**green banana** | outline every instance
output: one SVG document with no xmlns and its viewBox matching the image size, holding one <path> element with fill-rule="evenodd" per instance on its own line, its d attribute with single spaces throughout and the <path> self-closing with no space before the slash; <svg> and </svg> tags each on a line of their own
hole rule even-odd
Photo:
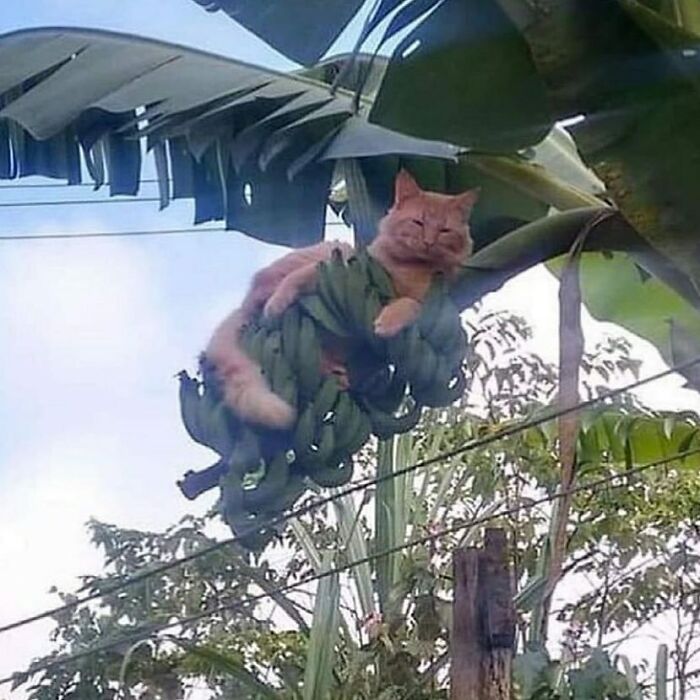
<svg viewBox="0 0 700 700">
<path fill-rule="evenodd" d="M 350 337 L 351 332 L 346 325 L 345 320 L 339 321 L 328 308 L 318 294 L 311 294 L 300 298 L 299 303 L 306 313 L 321 327 L 337 337 L 346 338 Z"/>
<path fill-rule="evenodd" d="M 255 432 L 249 428 L 243 427 L 227 461 L 229 473 L 233 473 L 243 478 L 246 474 L 250 474 L 260 469 L 264 464 L 261 456 L 259 439 Z"/>
<path fill-rule="evenodd" d="M 346 431 L 343 435 L 342 444 L 336 446 L 338 451 L 343 450 L 345 454 L 351 455 L 358 451 L 367 441 L 371 435 L 372 429 L 371 423 L 369 418 L 362 410 L 354 400 L 352 403 L 352 417 Z"/>
<path fill-rule="evenodd" d="M 288 363 L 282 354 L 278 353 L 274 357 L 271 379 L 271 387 L 274 393 L 281 397 L 288 404 L 293 407 L 296 407 L 297 401 L 297 385 L 296 380 Z"/>
<path fill-rule="evenodd" d="M 271 389 L 299 412 L 291 443 L 271 443 L 258 432 L 237 420 L 221 401 L 221 387 L 212 367 L 201 364 L 204 390 L 200 396 L 200 383 L 183 372 L 180 376 L 180 408 L 185 429 L 193 439 L 218 451 L 229 465 L 221 484 L 221 508 L 225 519 L 236 533 L 261 524 L 292 507 L 308 486 L 307 476 L 321 487 L 336 487 L 348 482 L 353 472 L 352 455 L 366 443 L 373 431 L 380 439 L 412 429 L 420 419 L 422 405 L 447 406 L 462 395 L 466 382 L 462 367 L 468 341 L 442 276 L 434 280 L 416 322 L 389 340 L 374 335 L 374 323 L 383 306 L 397 296 L 389 273 L 363 249 L 346 262 L 340 251 L 334 251 L 329 261 L 319 264 L 317 293 L 306 295 L 286 310 L 273 324 L 261 319 L 253 320 L 241 333 L 241 346 L 260 366 Z M 322 340 L 328 333 L 346 340 L 352 391 L 341 390 L 336 376 L 321 376 Z M 246 536 L 246 546 L 259 548 L 271 540 L 276 532 L 269 527 L 262 533 Z M 267 461 L 262 461 L 261 438 L 266 449 Z M 403 404 L 409 407 L 400 415 L 395 415 Z"/>
<path fill-rule="evenodd" d="M 263 349 L 267 335 L 266 329 L 258 327 L 249 331 L 246 346 L 246 353 L 253 359 L 260 363 L 261 363 L 263 355 Z"/>
<path fill-rule="evenodd" d="M 329 464 L 329 460 L 335 451 L 335 430 L 333 424 L 325 423 L 320 429 L 316 443 L 311 449 L 307 451 L 301 461 L 304 469 L 311 478 L 315 479 L 314 475 L 317 470 L 321 470 L 327 468 Z"/>
<path fill-rule="evenodd" d="M 299 352 L 300 342 L 301 320 L 301 313 L 297 304 L 293 304 L 282 314 L 282 352 L 289 363 L 293 363 Z"/>
<path fill-rule="evenodd" d="M 240 543 L 249 550 L 261 550 L 272 540 L 276 532 L 270 528 L 262 529 L 269 517 L 265 515 L 258 515 L 245 510 L 244 494 L 240 477 L 230 472 L 221 481 L 221 496 L 218 507 L 224 519 L 236 536 L 241 537 Z M 261 527 L 262 531 L 250 531 L 256 527 Z"/>
<path fill-rule="evenodd" d="M 468 348 L 468 337 L 465 331 L 461 324 L 456 329 L 449 345 L 445 347 L 442 353 L 448 363 L 455 368 L 461 366 L 467 354 Z"/>
<path fill-rule="evenodd" d="M 259 363 L 262 361 L 263 349 L 265 341 L 266 335 L 265 331 L 262 329 L 258 329 L 251 339 L 248 348 L 248 355 Z"/>
<path fill-rule="evenodd" d="M 407 334 L 409 329 L 405 329 L 395 336 L 387 339 L 387 352 L 389 360 L 394 366 L 398 374 L 403 374 L 402 369 L 407 356 Z"/>
<path fill-rule="evenodd" d="M 273 373 L 277 356 L 281 351 L 281 331 L 277 330 L 273 330 L 266 333 L 262 349 L 260 364 L 264 375 L 268 379 L 268 384 L 272 385 Z"/>
<path fill-rule="evenodd" d="M 331 465 L 314 472 L 311 478 L 321 487 L 332 488 L 345 485 L 352 477 L 354 465 L 351 456 L 338 463 L 331 460 Z"/>
<path fill-rule="evenodd" d="M 437 319 L 441 312 L 441 293 L 442 285 L 433 282 L 422 304 L 421 312 L 417 321 L 418 325 L 423 336 L 429 338 L 433 332 Z"/>
<path fill-rule="evenodd" d="M 298 499 L 306 490 L 307 486 L 304 477 L 299 474 L 290 474 L 285 492 L 278 502 L 275 505 L 280 513 L 292 508 Z"/>
<path fill-rule="evenodd" d="M 345 272 L 345 267 L 341 260 L 341 264 L 329 263 L 320 263 L 318 267 L 318 294 L 320 298 L 334 317 L 335 322 L 339 325 L 344 325 L 345 321 L 343 312 L 346 304 L 343 288 L 343 279 Z"/>
<path fill-rule="evenodd" d="M 354 402 L 347 391 L 340 391 L 334 409 L 333 423 L 338 426 L 347 425 L 347 421 L 351 419 L 353 414 L 352 410 Z"/>
<path fill-rule="evenodd" d="M 435 350 L 439 352 L 444 348 L 448 347 L 454 342 L 454 338 L 461 328 L 459 320 L 459 315 L 454 306 L 450 303 L 444 302 L 436 316 L 435 324 L 427 337 Z"/>
<path fill-rule="evenodd" d="M 330 422 L 322 426 L 320 430 L 318 442 L 318 449 L 315 454 L 315 459 L 320 463 L 325 464 L 335 450 L 335 428 Z"/>
<path fill-rule="evenodd" d="M 384 348 L 384 341 L 376 335 L 374 328 L 374 324 L 383 307 L 378 293 L 376 289 L 370 287 L 366 290 L 363 307 L 364 323 L 363 322 L 364 335 L 364 339 L 372 348 L 376 352 L 381 352 Z"/>
<path fill-rule="evenodd" d="M 384 303 L 396 296 L 395 290 L 391 278 L 383 266 L 365 251 L 357 255 L 362 255 L 365 259 L 365 267 L 371 284 L 379 293 L 380 297 L 384 297 Z"/>
<path fill-rule="evenodd" d="M 427 342 L 421 343 L 420 362 L 415 366 L 411 366 L 410 382 L 412 390 L 429 387 L 435 383 L 439 362 L 438 356 Z"/>
<path fill-rule="evenodd" d="M 389 382 L 383 387 L 381 392 L 369 394 L 369 399 L 374 407 L 386 413 L 392 413 L 397 410 L 406 394 L 407 385 L 404 377 L 400 376 L 398 372 L 393 371 L 390 376 Z"/>
<path fill-rule="evenodd" d="M 420 335 L 420 331 L 417 325 L 415 324 L 406 329 L 405 340 L 405 352 L 402 370 L 409 382 L 412 383 L 417 379 L 422 382 L 421 378 L 425 375 L 424 368 L 424 352 L 426 344 L 422 339 Z"/>
<path fill-rule="evenodd" d="M 373 330 L 374 317 L 372 322 L 368 329 L 366 325 L 365 310 L 367 283 L 366 277 L 363 273 L 362 268 L 357 258 L 349 258 L 346 268 L 345 292 L 346 298 L 346 316 L 349 315 L 355 330 L 367 330 Z"/>
<path fill-rule="evenodd" d="M 333 423 L 335 430 L 336 443 L 335 447 L 336 453 L 347 454 L 358 422 L 356 419 L 356 411 L 359 411 L 354 401 L 347 392 L 341 392 L 336 405 Z"/>
<path fill-rule="evenodd" d="M 179 380 L 179 396 L 181 417 L 184 427 L 192 439 L 198 443 L 206 445 L 206 433 L 202 423 L 202 419 L 201 396 L 199 390 L 199 382 L 195 379 L 190 377 L 186 371 L 181 371 L 178 376 Z"/>
<path fill-rule="evenodd" d="M 448 406 L 458 399 L 463 395 L 466 385 L 466 379 L 463 372 L 460 368 L 453 372 L 449 372 L 443 363 L 442 367 L 439 363 L 436 375 L 436 381 L 430 386 L 415 391 L 414 395 L 416 399 L 425 405 L 432 407 L 441 407 Z"/>
<path fill-rule="evenodd" d="M 293 444 L 293 449 L 298 459 L 303 460 L 309 451 L 310 446 L 314 439 L 316 431 L 316 414 L 310 404 L 301 414 L 298 418 L 294 433 Z"/>
<path fill-rule="evenodd" d="M 324 379 L 313 403 L 315 413 L 318 421 L 323 421 L 327 415 L 332 411 L 340 394 L 340 387 L 338 381 L 335 376 L 329 376 Z"/>
<path fill-rule="evenodd" d="M 289 478 L 289 466 L 285 452 L 279 452 L 271 461 L 266 464 L 264 475 L 254 488 L 243 489 L 243 499 L 246 510 L 253 510 L 264 506 L 279 499 L 286 490 Z"/>
<path fill-rule="evenodd" d="M 314 323 L 307 315 L 301 315 L 298 353 L 295 362 L 298 379 L 299 391 L 305 399 L 310 400 L 316 395 L 321 379 L 320 373 L 321 351 L 320 344 Z"/>
<path fill-rule="evenodd" d="M 203 430 L 205 439 L 203 443 L 214 450 L 223 457 L 228 457 L 232 450 L 234 445 L 229 417 L 229 412 L 223 402 L 215 400 L 205 391 L 200 404 Z"/>
<path fill-rule="evenodd" d="M 387 439 L 395 434 L 409 431 L 417 424 L 420 419 L 421 413 L 421 406 L 417 401 L 406 413 L 400 416 L 384 413 L 368 406 L 369 417 L 374 434 L 381 439 Z"/>
</svg>

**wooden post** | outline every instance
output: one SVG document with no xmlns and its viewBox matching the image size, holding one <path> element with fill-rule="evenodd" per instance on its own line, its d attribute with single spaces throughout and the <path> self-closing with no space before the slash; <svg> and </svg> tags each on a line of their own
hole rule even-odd
<svg viewBox="0 0 700 700">
<path fill-rule="evenodd" d="M 451 641 L 451 689 L 450 700 L 511 700 L 511 667 L 515 636 L 515 614 L 513 600 L 511 574 L 507 561 L 507 548 L 505 531 L 501 529 L 486 529 L 484 549 L 468 548 L 456 551 L 453 559 L 454 581 L 453 625 Z"/>
</svg>

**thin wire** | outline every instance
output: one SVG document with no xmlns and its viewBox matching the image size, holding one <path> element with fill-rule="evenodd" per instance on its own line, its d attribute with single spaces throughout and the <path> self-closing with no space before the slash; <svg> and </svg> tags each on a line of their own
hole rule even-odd
<svg viewBox="0 0 700 700">
<path fill-rule="evenodd" d="M 130 643 L 145 639 L 154 634 L 185 625 L 225 612 L 231 612 L 268 598 L 287 593 L 307 584 L 313 583 L 392 554 L 471 528 L 547 503 L 584 491 L 592 490 L 595 494 L 599 488 L 622 488 L 625 484 L 610 484 L 617 479 L 627 479 L 631 476 L 672 462 L 700 452 L 700 448 L 689 450 L 615 474 L 609 475 L 579 486 L 508 508 L 439 530 L 366 556 L 305 577 L 296 582 L 284 585 L 240 601 L 219 606 L 165 624 L 151 623 L 148 628 L 100 645 L 35 666 L 28 671 L 16 673 L 0 680 L 0 686 L 27 675 L 31 675 Z"/>
<path fill-rule="evenodd" d="M 69 233 L 41 234 L 30 234 L 0 235 L 0 241 L 27 240 L 80 239 L 130 237 L 158 236 L 210 232 L 231 232 L 231 229 L 220 226 L 215 227 L 142 230 L 107 232 L 89 232 L 73 234 Z"/>
<path fill-rule="evenodd" d="M 105 232 L 66 233 L 44 234 L 26 234 L 0 235 L 0 241 L 27 240 L 54 240 L 77 239 L 110 238 L 129 237 L 162 236 L 208 232 L 232 232 L 236 230 L 221 226 L 215 227 L 195 227 L 175 229 L 163 229 Z M 324 226 L 347 226 L 342 222 L 326 222 Z"/>
<path fill-rule="evenodd" d="M 29 201 L 25 202 L 0 202 L 0 208 L 24 208 L 39 207 L 60 206 L 83 205 L 122 204 L 147 203 L 161 202 L 160 197 L 132 197 L 123 199 L 114 198 L 84 199 L 62 200 Z"/>
<path fill-rule="evenodd" d="M 230 545 L 237 543 L 249 536 L 279 525 L 317 510 L 341 498 L 393 479 L 441 462 L 488 445 L 563 416 L 595 405 L 603 401 L 680 371 L 700 362 L 700 356 L 687 362 L 681 363 L 663 371 L 567 408 L 555 410 L 532 419 L 519 422 L 511 426 L 495 431 L 490 435 L 468 441 L 461 446 L 381 476 L 360 481 L 338 493 L 318 499 L 262 523 L 254 525 L 235 536 L 216 543 L 180 558 L 137 574 L 101 592 L 96 592 L 66 604 L 52 608 L 5 625 L 0 626 L 0 634 L 75 608 L 85 603 L 98 599 L 155 576 Z"/>
<path fill-rule="evenodd" d="M 58 182 L 54 183 L 0 184 L 0 190 L 40 189 L 61 188 L 69 187 L 71 188 L 78 187 L 98 189 L 94 183 L 85 182 L 75 183 Z M 157 184 L 160 180 L 153 178 L 149 178 L 138 180 L 138 184 Z M 105 182 L 99 187 L 109 187 L 111 183 Z"/>
</svg>

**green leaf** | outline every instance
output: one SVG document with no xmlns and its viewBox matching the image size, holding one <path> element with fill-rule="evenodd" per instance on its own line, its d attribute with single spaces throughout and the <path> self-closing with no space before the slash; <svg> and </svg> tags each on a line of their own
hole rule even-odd
<svg viewBox="0 0 700 700">
<path fill-rule="evenodd" d="M 308 648 L 304 679 L 303 700 L 326 700 L 333 684 L 333 671 L 335 663 L 335 646 L 338 634 L 339 618 L 340 586 L 338 573 L 334 573 L 320 580 L 316 594 L 312 628 Z M 333 567 L 333 553 L 328 552 L 323 556 L 322 571 L 327 572 Z"/>
<path fill-rule="evenodd" d="M 245 667 L 237 658 L 209 646 L 198 646 L 174 637 L 169 639 L 186 650 L 187 654 L 207 663 L 211 672 L 230 676 L 261 698 L 272 700 L 279 697 L 275 690 L 261 681 L 249 671 Z"/>
<path fill-rule="evenodd" d="M 543 83 L 535 69 L 526 43 L 497 3 L 478 0 L 445 0 L 400 42 L 393 54 L 383 83 L 371 112 L 371 120 L 384 126 L 425 138 L 440 138 L 457 144 L 481 149 L 512 150 L 541 141 L 553 124 Z"/>
<path fill-rule="evenodd" d="M 535 576 L 525 584 L 518 594 L 514 598 L 514 603 L 517 609 L 524 612 L 530 611 L 542 602 L 547 582 L 547 576 Z"/>
<path fill-rule="evenodd" d="M 616 656 L 622 664 L 628 684 L 630 688 L 630 694 L 631 700 L 643 700 L 642 689 L 639 684 L 634 669 L 627 656 L 623 654 Z"/>
<path fill-rule="evenodd" d="M 410 503 L 409 486 L 412 482 L 412 476 L 404 475 L 381 481 L 376 486 L 375 519 L 375 547 L 377 552 L 388 551 L 405 543 Z M 392 593 L 401 580 L 401 551 L 384 555 L 376 559 L 376 571 L 377 589 L 381 612 L 386 620 L 396 612 L 394 606 L 400 603 Z M 409 464 L 410 434 L 403 435 L 380 441 L 377 456 L 377 478 L 385 477 Z"/>
<path fill-rule="evenodd" d="M 339 497 L 340 491 L 335 489 L 333 493 L 336 497 L 333 504 L 345 552 L 349 561 L 360 561 L 366 559 L 369 553 L 366 540 L 363 534 L 359 521 L 361 510 L 357 508 L 351 496 L 345 495 Z M 362 620 L 366 618 L 375 611 L 372 580 L 372 574 L 369 562 L 361 564 L 352 568 L 350 572 L 355 582 L 358 600 L 360 604 Z"/>
<path fill-rule="evenodd" d="M 667 700 L 668 671 L 668 647 L 664 644 L 660 644 L 657 650 L 655 669 L 655 682 L 656 700 Z"/>
<path fill-rule="evenodd" d="M 566 181 L 557 177 L 554 172 L 535 163 L 528 162 L 524 159 L 512 157 L 474 154 L 465 156 L 465 161 L 480 170 L 498 178 L 532 198 L 562 211 L 589 206 L 601 206 L 605 203 L 585 190 L 579 189 Z"/>
<path fill-rule="evenodd" d="M 323 153 L 322 159 L 342 160 L 352 158 L 372 157 L 386 155 L 404 155 L 417 157 L 434 158 L 456 162 L 458 156 L 464 149 L 441 140 L 431 140 L 414 137 L 373 124 L 358 116 L 353 116 L 346 120 L 333 141 Z"/>
<path fill-rule="evenodd" d="M 341 33 L 346 25 L 363 4 L 362 0 L 284 0 L 267 0 L 263 3 L 253 0 L 194 0 L 208 11 L 222 10 L 238 23 L 258 36 L 273 47 L 293 60 L 303 64 L 312 64 L 322 56 Z"/>
<path fill-rule="evenodd" d="M 604 193 L 604 184 L 582 160 L 575 142 L 567 130 L 559 125 L 555 125 L 545 139 L 529 149 L 525 150 L 522 154 L 529 161 L 540 166 L 546 170 L 550 177 L 554 177 L 579 191 L 598 196 Z"/>
<path fill-rule="evenodd" d="M 387 154 L 408 154 L 422 158 L 454 160 L 459 149 L 450 144 L 413 138 L 367 122 L 364 116 L 353 117 L 353 95 L 340 87 L 331 95 L 328 85 L 300 73 L 281 73 L 174 45 L 128 35 L 80 29 L 34 29 L 0 36 L 0 54 L 4 66 L 11 65 L 0 77 L 0 113 L 4 126 L 0 130 L 0 177 L 39 175 L 81 182 L 80 156 L 84 155 L 88 171 L 98 186 L 109 180 L 112 194 L 137 194 L 142 164 L 139 138 L 147 138 L 148 150 L 154 154 L 162 208 L 171 200 L 169 176 L 172 180 L 172 199 L 191 198 L 195 199 L 195 224 L 222 219 L 228 227 L 272 243 L 298 247 L 315 243 L 323 238 L 327 205 L 335 161 L 362 156 L 382 158 Z"/>
<path fill-rule="evenodd" d="M 542 691 L 553 690 L 551 683 L 552 669 L 553 663 L 545 649 L 534 648 L 516 656 L 513 662 L 513 678 L 520 692 L 519 696 L 525 700 L 529 700 L 540 697 L 546 697 Z"/>
<path fill-rule="evenodd" d="M 635 256 L 622 253 L 615 253 L 604 256 L 596 253 L 586 253 L 581 262 L 582 289 L 585 306 L 594 318 L 615 323 L 652 343 L 669 365 L 689 360 L 700 354 L 700 313 L 692 297 L 692 292 L 687 293 L 680 277 L 676 279 L 678 291 L 657 276 L 642 281 L 637 271 Z M 685 374 L 695 386 L 697 371 L 692 368 Z"/>
<path fill-rule="evenodd" d="M 621 700 L 631 700 L 630 690 L 626 677 L 615 670 L 608 657 L 601 649 L 595 649 L 587 660 L 580 668 L 571 670 L 568 675 L 572 691 L 572 700 L 590 700 L 594 698 L 617 698 Z"/>
<path fill-rule="evenodd" d="M 584 226 L 591 226 L 595 220 L 599 222 L 588 235 L 586 247 L 587 251 L 634 250 L 634 259 L 643 259 L 647 268 L 685 296 L 693 294 L 687 278 L 679 274 L 668 274 L 668 261 L 656 252 L 623 220 L 616 216 L 600 220 L 601 214 L 608 212 L 608 208 L 594 207 L 584 207 L 556 214 L 517 228 L 499 239 L 479 249 L 471 258 L 452 287 L 452 296 L 461 308 L 469 306 L 486 294 L 500 288 L 505 282 L 521 272 L 537 264 L 559 257 L 567 252 Z M 589 258 L 584 255 L 584 265 Z"/>
</svg>

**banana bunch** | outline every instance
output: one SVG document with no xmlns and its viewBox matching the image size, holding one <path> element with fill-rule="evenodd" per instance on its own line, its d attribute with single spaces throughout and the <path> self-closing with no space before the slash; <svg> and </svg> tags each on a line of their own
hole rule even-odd
<svg viewBox="0 0 700 700">
<path fill-rule="evenodd" d="M 329 262 L 320 264 L 317 292 L 303 297 L 276 320 L 257 318 L 243 330 L 241 341 L 247 353 L 258 362 L 271 389 L 297 410 L 297 422 L 290 431 L 274 431 L 243 423 L 225 407 L 216 377 L 204 358 L 200 362 L 201 381 L 180 373 L 180 400 L 182 421 L 192 439 L 215 450 L 221 458 L 205 483 L 216 479 L 221 489 L 220 511 L 236 534 L 263 524 L 293 506 L 309 486 L 338 487 L 348 482 L 353 475 L 353 456 L 373 434 L 383 439 L 412 429 L 420 418 L 422 406 L 448 406 L 463 393 L 465 384 L 462 366 L 468 341 L 444 281 L 436 278 L 417 321 L 392 339 L 383 339 L 374 334 L 374 323 L 382 308 L 396 296 L 390 278 L 382 266 L 364 251 L 345 261 L 338 251 Z M 343 389 L 335 375 L 321 375 L 323 345 L 330 337 L 343 344 L 350 380 L 350 389 Z M 274 529 L 262 529 L 243 543 L 255 550 L 264 546 L 275 534 Z M 193 497 L 203 490 L 180 483 L 184 494 Z M 197 475 L 190 473 L 183 479 L 193 481 Z"/>
</svg>

